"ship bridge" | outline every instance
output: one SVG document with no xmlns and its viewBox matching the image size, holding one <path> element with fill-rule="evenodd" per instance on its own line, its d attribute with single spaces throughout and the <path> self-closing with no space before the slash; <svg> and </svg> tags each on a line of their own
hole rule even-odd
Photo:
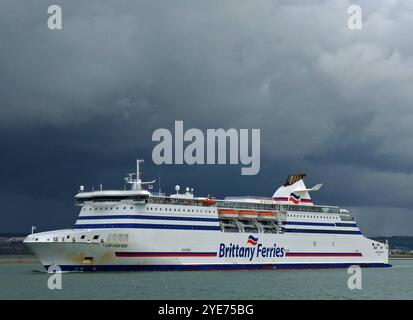
<svg viewBox="0 0 413 320">
<path fill-rule="evenodd" d="M 125 201 L 135 203 L 139 203 L 143 204 L 147 202 L 149 197 L 152 194 L 148 191 L 143 189 L 143 185 L 147 185 L 151 186 L 156 180 L 144 182 L 140 179 L 140 165 L 144 161 L 138 158 L 136 161 L 136 172 L 132 173 L 128 173 L 124 179 L 125 183 L 131 185 L 130 190 L 103 190 L 102 188 L 98 191 L 84 192 L 84 186 L 80 186 L 79 193 L 75 197 L 76 201 L 76 205 L 82 206 L 86 203 L 90 204 L 91 202 L 96 203 L 103 202 L 107 203 Z"/>
<path fill-rule="evenodd" d="M 123 201 L 135 203 L 145 203 L 148 199 L 150 195 L 150 192 L 143 190 L 127 190 L 123 191 L 115 190 L 104 190 L 100 191 L 84 192 L 79 192 L 75 197 L 76 205 L 81 206 L 85 204 L 106 202 L 104 203 L 114 203 Z"/>
</svg>

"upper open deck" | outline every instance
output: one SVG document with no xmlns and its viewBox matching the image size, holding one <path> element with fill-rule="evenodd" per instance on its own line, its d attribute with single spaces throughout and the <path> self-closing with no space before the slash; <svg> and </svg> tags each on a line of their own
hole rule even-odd
<svg viewBox="0 0 413 320">
<path fill-rule="evenodd" d="M 209 207 L 217 209 L 233 209 L 246 210 L 269 211 L 287 211 L 301 212 L 348 215 L 348 211 L 335 206 L 314 205 L 308 193 L 319 190 L 322 184 L 319 184 L 311 188 L 307 188 L 304 183 L 304 175 L 295 175 L 289 176 L 286 183 L 278 189 L 272 197 L 246 196 L 227 197 L 224 199 L 216 199 L 212 197 L 195 197 L 192 189 L 186 188 L 183 193 L 179 193 L 180 188 L 178 185 L 175 187 L 176 193 L 168 196 L 164 194 L 150 192 L 151 186 L 155 181 L 147 182 L 142 182 L 140 178 L 139 166 L 144 160 L 137 160 L 137 166 L 136 173 L 129 173 L 125 180 L 126 183 L 131 185 L 131 190 L 104 190 L 85 192 L 82 185 L 80 191 L 75 197 L 77 205 L 81 206 L 86 205 L 98 206 L 103 205 L 110 205 L 120 203 L 126 203 L 135 205 L 158 204 L 166 205 L 195 206 Z M 142 187 L 149 184 L 147 191 Z"/>
</svg>

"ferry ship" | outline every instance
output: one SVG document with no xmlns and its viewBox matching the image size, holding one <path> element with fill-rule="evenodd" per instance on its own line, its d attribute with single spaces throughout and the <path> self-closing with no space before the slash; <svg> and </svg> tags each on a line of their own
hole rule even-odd
<svg viewBox="0 0 413 320">
<path fill-rule="evenodd" d="M 388 245 L 364 237 L 355 220 L 346 209 L 333 206 L 315 205 L 309 194 L 321 189 L 322 183 L 308 189 L 304 182 L 305 174 L 290 175 L 285 183 L 277 189 L 271 198 L 251 196 L 230 197 L 220 200 L 210 196 L 195 196 L 193 189 L 187 188 L 180 194 L 180 186 L 175 187 L 176 193 L 169 195 L 153 192 L 151 187 L 155 181 L 143 182 L 140 177 L 140 166 L 144 160 L 137 160 L 135 173 L 128 174 L 124 182 L 131 186 L 126 190 L 101 190 L 86 192 L 82 185 L 75 197 L 76 205 L 80 207 L 80 213 L 72 229 L 68 229 L 29 234 L 24 241 L 47 270 L 52 266 L 57 266 L 64 272 L 103 271 L 177 270 L 279 269 L 292 268 L 341 268 L 357 265 L 364 267 L 388 267 Z"/>
</svg>

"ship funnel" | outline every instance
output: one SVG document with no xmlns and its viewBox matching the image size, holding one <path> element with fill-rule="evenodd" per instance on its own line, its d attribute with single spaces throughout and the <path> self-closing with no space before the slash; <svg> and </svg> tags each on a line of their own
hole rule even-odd
<svg viewBox="0 0 413 320">
<path fill-rule="evenodd" d="M 311 188 L 307 188 L 304 182 L 305 174 L 297 174 L 295 175 L 289 175 L 285 184 L 277 189 L 273 196 L 273 200 L 278 203 L 287 204 L 313 205 L 309 192 L 313 191 L 317 191 L 321 188 L 322 184 L 318 184 Z"/>
</svg>

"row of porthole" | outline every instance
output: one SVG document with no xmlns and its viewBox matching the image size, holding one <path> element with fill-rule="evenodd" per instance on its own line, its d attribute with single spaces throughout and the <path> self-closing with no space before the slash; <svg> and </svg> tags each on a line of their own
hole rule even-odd
<svg viewBox="0 0 413 320">
<path fill-rule="evenodd" d="M 311 216 L 304 215 L 292 214 L 288 214 L 289 217 L 307 218 L 314 218 L 321 219 L 319 218 L 332 219 L 336 220 L 340 219 L 338 217 L 330 216 L 319 216 L 309 215 Z"/>
<path fill-rule="evenodd" d="M 207 213 L 211 213 L 215 212 L 211 210 L 207 210 L 189 209 L 182 209 L 182 212 L 190 212 L 203 213 L 201 212 Z M 158 208 L 156 207 L 147 207 L 146 210 L 149 211 L 158 211 Z M 98 209 L 101 211 L 104 210 L 113 210 L 113 207 L 109 208 L 106 208 L 108 207 L 103 208 L 102 207 Z M 176 211 L 180 212 L 180 208 L 176 209 L 175 207 L 173 211 L 176 212 Z M 85 207 L 81 210 L 85 211 L 87 208 Z M 172 208 L 169 208 L 169 211 L 172 212 Z M 91 209 L 93 208 L 89 207 L 89 211 L 93 210 Z M 163 210 L 168 211 L 168 207 Z M 118 207 L 114 208 L 117 210 L 120 208 Z M 123 208 L 125 211 L 127 207 L 123 207 Z M 131 205 L 130 209 L 133 210 L 133 208 Z M 99 210 L 96 208 L 95 207 L 95 211 Z M 161 211 L 161 208 L 159 208 L 159 211 Z"/>
<path fill-rule="evenodd" d="M 113 207 L 109 207 L 108 209 L 108 207 L 102 208 L 101 206 L 101 208 L 98 209 L 100 210 L 113 210 Z M 124 208 L 123 206 L 123 210 L 126 210 L 127 209 L 126 205 Z M 81 210 L 85 211 L 87 208 L 85 207 Z M 93 208 L 89 207 L 89 211 L 93 210 L 91 209 Z M 119 210 L 119 207 L 114 208 L 117 210 Z M 93 209 L 97 212 L 98 208 Z M 130 209 L 133 210 L 133 208 L 131 205 Z"/>
<path fill-rule="evenodd" d="M 316 216 L 312 215 L 308 216 L 306 215 L 291 214 L 287 215 L 290 217 L 307 218 L 323 218 L 333 220 L 339 220 L 338 217 L 330 216 Z M 212 213 L 215 211 L 209 210 L 187 209 L 182 209 L 182 212 L 205 213 Z M 146 210 L 149 211 L 158 211 L 158 207 L 147 207 Z M 113 207 L 108 208 L 106 207 L 104 208 L 100 208 L 98 209 L 101 210 L 113 210 Z M 180 212 L 180 208 L 176 209 L 177 208 L 174 208 L 173 212 Z M 123 210 L 125 210 L 128 208 L 124 205 Z M 131 205 L 130 210 L 133 210 L 133 207 Z M 172 208 L 169 208 L 169 211 L 172 212 Z M 83 209 L 84 211 L 88 208 L 84 207 Z M 119 210 L 119 206 L 114 209 Z M 168 211 L 168 207 L 163 210 Z M 93 210 L 89 207 L 89 211 Z M 95 212 L 96 210 L 97 212 L 98 208 L 95 208 Z M 161 211 L 161 208 L 159 208 L 159 211 Z"/>
<path fill-rule="evenodd" d="M 94 235 L 93 238 L 93 240 L 97 240 L 99 239 L 99 235 Z M 86 235 L 81 235 L 80 239 L 83 240 L 85 239 Z M 70 239 L 70 235 L 67 235 L 66 238 L 67 239 L 69 240 Z M 76 240 L 75 236 L 74 238 L 73 236 L 72 240 Z M 62 239 L 63 241 L 63 238 Z"/>
<path fill-rule="evenodd" d="M 93 240 L 97 240 L 99 239 L 99 235 L 94 235 Z M 80 239 L 82 240 L 85 239 L 85 235 L 82 235 Z M 68 240 L 70 239 L 70 235 L 67 235 L 66 238 Z M 40 238 L 35 238 L 35 241 L 38 241 L 39 239 Z M 50 238 L 48 238 L 47 241 L 50 241 Z M 56 237 L 52 238 L 54 239 L 58 238 Z M 64 240 L 64 237 L 62 237 L 62 240 Z M 71 238 L 74 239 L 76 238 Z"/>
<path fill-rule="evenodd" d="M 182 212 L 205 213 L 211 213 L 215 212 L 211 210 L 206 210 L 190 209 L 184 210 L 186 209 L 182 209 Z M 146 210 L 149 211 L 158 211 L 158 208 L 156 207 L 147 207 Z M 162 209 L 165 211 L 168 211 L 168 208 L 164 208 L 159 208 L 159 211 L 162 211 Z M 176 212 L 176 211 L 180 212 L 180 208 L 174 208 L 173 211 Z M 169 211 L 172 212 L 172 208 L 169 208 Z"/>
</svg>

